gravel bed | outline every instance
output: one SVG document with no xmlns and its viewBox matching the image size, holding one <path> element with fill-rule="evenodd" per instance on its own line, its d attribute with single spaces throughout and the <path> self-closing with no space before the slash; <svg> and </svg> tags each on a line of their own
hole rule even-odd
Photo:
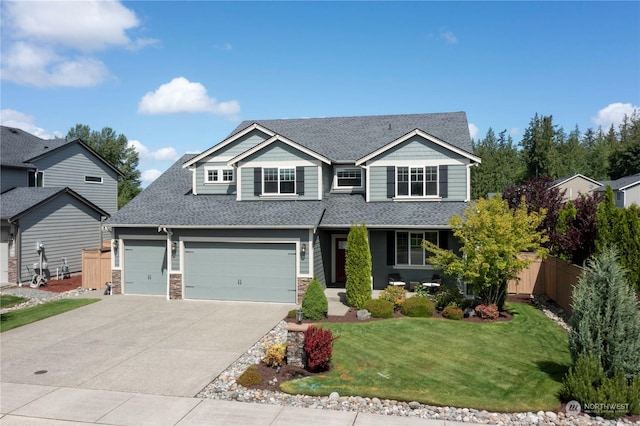
<svg viewBox="0 0 640 426">
<path fill-rule="evenodd" d="M 92 289 L 79 287 L 75 289 L 60 293 L 51 292 L 32 288 L 28 286 L 23 286 L 21 287 L 7 287 L 0 289 L 0 294 L 5 294 L 28 298 L 26 302 L 5 309 L 1 309 L 0 313 L 3 313 L 15 310 L 38 305 L 44 303 L 65 298 L 83 296 L 87 293 L 93 292 L 94 294 L 87 296 L 93 296 L 96 294 L 102 294 L 102 293 Z"/>
<path fill-rule="evenodd" d="M 201 391 L 195 396 L 201 398 L 301 407 L 323 410 L 332 410 L 371 413 L 390 416 L 400 416 L 484 424 L 513 425 L 624 425 L 631 424 L 640 425 L 640 421 L 633 423 L 627 419 L 613 420 L 606 420 L 600 417 L 591 417 L 583 413 L 571 416 L 562 411 L 558 412 L 547 411 L 511 413 L 499 413 L 466 408 L 432 406 L 415 402 L 406 402 L 374 398 L 365 398 L 356 396 L 344 397 L 335 392 L 328 396 L 321 397 L 302 395 L 292 395 L 284 393 L 244 388 L 236 383 L 236 379 L 251 365 L 259 363 L 265 355 L 265 348 L 276 343 L 286 343 L 286 322 L 282 321 Z M 567 315 L 562 309 L 545 297 L 536 297 L 532 303 L 539 308 L 550 318 L 567 330 Z"/>
</svg>

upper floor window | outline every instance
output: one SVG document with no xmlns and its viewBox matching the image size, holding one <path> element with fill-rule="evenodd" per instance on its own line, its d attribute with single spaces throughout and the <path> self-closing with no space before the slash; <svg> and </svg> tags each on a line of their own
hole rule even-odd
<svg viewBox="0 0 640 426">
<path fill-rule="evenodd" d="M 103 178 L 100 176 L 85 176 L 84 180 L 86 184 L 87 183 L 103 183 Z"/>
<path fill-rule="evenodd" d="M 35 170 L 37 171 L 29 171 L 28 174 L 28 186 L 31 187 L 42 187 L 43 185 L 43 171 L 39 171 Z"/>
<path fill-rule="evenodd" d="M 396 195 L 400 197 L 425 197 L 438 195 L 438 166 L 420 166 L 418 167 L 396 167 Z"/>
<path fill-rule="evenodd" d="M 204 172 L 205 174 L 205 183 L 229 183 L 233 182 L 234 178 L 234 170 L 231 168 L 211 168 L 207 167 Z"/>
<path fill-rule="evenodd" d="M 358 168 L 337 168 L 336 171 L 336 176 L 334 188 L 338 189 L 343 189 L 362 188 L 362 169 Z"/>
<path fill-rule="evenodd" d="M 264 194 L 295 194 L 296 172 L 296 168 L 285 167 L 281 168 L 263 168 L 263 180 Z"/>
<path fill-rule="evenodd" d="M 427 231 L 423 232 L 396 232 L 396 265 L 417 265 L 422 266 L 426 264 L 426 251 L 422 246 L 423 240 L 427 240 L 437 245 L 438 245 L 438 231 Z"/>
</svg>

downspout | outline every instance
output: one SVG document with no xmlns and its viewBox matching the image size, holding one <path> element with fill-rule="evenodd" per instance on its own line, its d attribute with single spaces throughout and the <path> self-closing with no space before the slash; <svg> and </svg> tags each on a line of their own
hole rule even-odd
<svg viewBox="0 0 640 426">
<path fill-rule="evenodd" d="M 7 222 L 14 227 L 13 245 L 14 255 L 16 259 L 16 282 L 19 287 L 22 287 L 21 272 L 21 256 L 17 255 L 20 253 L 20 246 L 19 242 L 21 241 L 20 235 L 21 233 L 18 221 L 14 221 L 10 217 Z M 7 256 L 10 257 L 10 250 Z"/>
<path fill-rule="evenodd" d="M 173 233 L 171 229 L 163 226 L 158 226 L 158 232 L 165 232 L 167 236 L 166 244 L 167 252 L 167 277 L 166 292 L 166 296 L 167 300 L 170 300 L 170 290 L 171 268 L 172 254 L 171 249 L 172 241 L 171 241 Z"/>
</svg>

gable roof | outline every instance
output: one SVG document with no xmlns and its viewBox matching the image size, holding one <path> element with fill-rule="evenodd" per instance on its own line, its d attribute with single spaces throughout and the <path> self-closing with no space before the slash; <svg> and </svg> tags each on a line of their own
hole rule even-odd
<svg viewBox="0 0 640 426">
<path fill-rule="evenodd" d="M 68 140 L 66 138 L 46 139 L 42 139 L 21 129 L 4 126 L 1 126 L 0 165 L 5 167 L 26 168 L 37 168 L 33 162 L 59 149 L 72 144 L 78 144 L 84 148 L 117 174 L 120 176 L 124 176 L 122 172 L 106 160 L 98 153 L 80 139 L 79 138 Z"/>
<path fill-rule="evenodd" d="M 331 164 L 331 161 L 327 158 L 312 151 L 280 135 L 275 135 L 270 138 L 250 149 L 239 155 L 238 155 L 227 162 L 228 165 L 232 165 L 236 163 L 278 141 L 294 148 L 314 158 L 327 164 Z"/>
<path fill-rule="evenodd" d="M 185 163 L 184 167 L 190 166 L 253 130 L 257 129 L 271 136 L 280 135 L 336 163 L 353 163 L 362 158 L 417 129 L 471 155 L 473 151 L 465 112 L 391 115 L 319 118 L 287 119 L 242 121 L 225 140 Z"/>
<path fill-rule="evenodd" d="M 551 187 L 552 188 L 567 182 L 576 178 L 581 178 L 589 181 L 595 184 L 596 185 L 601 186 L 603 183 L 590 178 L 581 174 L 576 174 L 572 175 L 559 178 L 553 181 Z"/>
<path fill-rule="evenodd" d="M 613 190 L 625 190 L 638 184 L 640 184 L 640 173 L 629 176 L 626 176 L 616 180 L 610 182 L 609 184 Z"/>
<path fill-rule="evenodd" d="M 15 220 L 41 205 L 54 199 L 64 194 L 68 194 L 86 205 L 97 212 L 102 216 L 109 216 L 109 213 L 92 203 L 68 187 L 63 188 L 59 187 L 18 187 L 0 194 L 0 219 L 11 220 Z"/>
</svg>

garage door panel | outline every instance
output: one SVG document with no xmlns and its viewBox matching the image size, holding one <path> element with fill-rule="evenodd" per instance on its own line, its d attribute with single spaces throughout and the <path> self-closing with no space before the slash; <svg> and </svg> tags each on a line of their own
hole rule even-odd
<svg viewBox="0 0 640 426">
<path fill-rule="evenodd" d="M 148 241 L 126 240 L 124 243 L 125 250 L 124 257 L 125 268 L 124 269 L 124 292 L 127 294 L 147 294 L 162 295 L 166 294 L 167 282 L 167 249 L 165 241 Z"/>
<path fill-rule="evenodd" d="M 296 261 L 295 244 L 247 243 L 217 243 L 185 242 L 185 298 L 254 301 L 295 302 L 295 269 Z"/>
</svg>

